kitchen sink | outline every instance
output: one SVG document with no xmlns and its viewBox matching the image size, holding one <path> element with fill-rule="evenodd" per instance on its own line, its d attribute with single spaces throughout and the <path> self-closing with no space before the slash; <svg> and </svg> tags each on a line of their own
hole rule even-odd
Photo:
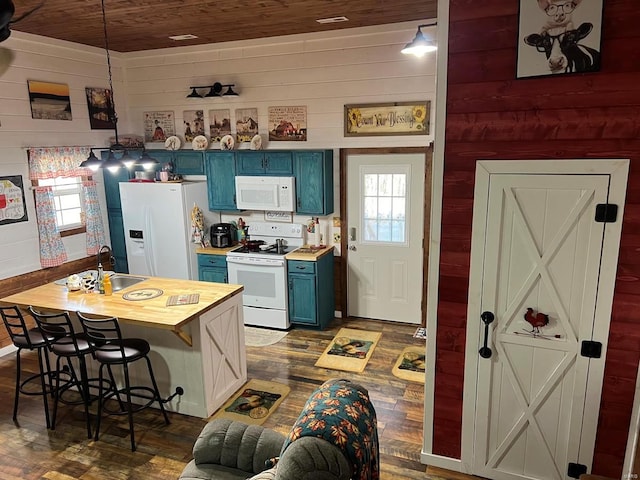
<svg viewBox="0 0 640 480">
<path fill-rule="evenodd" d="M 115 274 L 110 276 L 112 287 L 113 292 L 116 292 L 134 285 L 148 279 L 148 277 L 121 275 Z"/>
</svg>

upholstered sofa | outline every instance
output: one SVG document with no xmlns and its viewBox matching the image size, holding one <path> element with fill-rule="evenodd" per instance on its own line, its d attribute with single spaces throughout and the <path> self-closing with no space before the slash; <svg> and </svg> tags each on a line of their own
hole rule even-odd
<svg viewBox="0 0 640 480">
<path fill-rule="evenodd" d="M 206 425 L 195 442 L 193 450 L 193 460 L 184 468 L 179 480 L 245 480 L 350 480 L 377 479 L 379 467 L 376 418 L 373 406 L 369 401 L 367 391 L 362 387 L 345 380 L 329 380 L 310 396 L 298 419 L 287 436 L 263 427 L 225 419 L 216 419 Z M 357 446 L 357 453 L 353 449 L 353 445 Z"/>
</svg>

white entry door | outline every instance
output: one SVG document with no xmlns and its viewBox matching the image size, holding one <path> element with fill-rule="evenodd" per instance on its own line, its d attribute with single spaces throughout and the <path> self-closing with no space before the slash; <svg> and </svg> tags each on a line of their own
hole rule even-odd
<svg viewBox="0 0 640 480">
<path fill-rule="evenodd" d="M 477 368 L 473 474 L 498 480 L 565 479 L 572 464 L 591 468 L 605 352 L 600 359 L 581 356 L 583 342 L 598 338 L 606 349 L 608 322 L 603 328 L 596 312 L 602 254 L 607 224 L 595 221 L 596 205 L 608 203 L 610 175 L 501 174 L 490 176 L 484 230 L 484 252 L 481 290 L 479 294 L 479 314 L 495 318 L 486 330 L 480 316 L 468 320 L 469 335 L 476 336 Z"/>
<path fill-rule="evenodd" d="M 422 239 L 424 228 L 424 194 L 425 154 L 366 154 L 368 155 L 349 155 L 347 170 L 348 247 L 347 300 L 349 316 L 353 316 L 420 324 L 421 320 L 421 308 L 423 277 L 423 260 Z"/>
</svg>

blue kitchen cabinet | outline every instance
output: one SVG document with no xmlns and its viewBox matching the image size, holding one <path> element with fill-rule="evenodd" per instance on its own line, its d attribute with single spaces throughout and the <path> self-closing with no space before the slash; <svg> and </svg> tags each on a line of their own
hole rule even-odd
<svg viewBox="0 0 640 480">
<path fill-rule="evenodd" d="M 333 150 L 293 150 L 293 159 L 296 187 L 296 214 L 328 215 L 334 212 L 333 164 Z"/>
<path fill-rule="evenodd" d="M 128 273 L 128 267 L 124 228 L 122 216 L 119 183 L 128 181 L 130 173 L 127 169 L 121 168 L 114 172 L 111 172 L 106 169 L 102 170 L 104 188 L 105 192 L 110 238 L 110 245 L 115 260 L 114 271 L 121 273 Z M 108 152 L 103 152 L 102 157 L 103 161 L 107 158 Z"/>
<path fill-rule="evenodd" d="M 237 175 L 254 175 L 277 176 L 293 176 L 293 170 L 292 155 L 291 151 L 236 151 L 236 158 Z"/>
<path fill-rule="evenodd" d="M 166 150 L 148 150 L 150 156 L 158 160 L 160 164 L 157 170 L 161 170 L 163 165 L 170 162 L 173 166 L 173 173 L 183 175 L 202 175 L 205 173 L 204 168 L 204 152 L 195 150 L 172 151 Z"/>
<path fill-rule="evenodd" d="M 335 313 L 335 301 L 333 268 L 334 262 L 332 254 L 325 254 L 316 261 L 289 260 L 287 264 L 288 272 L 288 290 L 289 320 L 294 325 L 320 329 L 325 329 L 334 317 Z"/>
<path fill-rule="evenodd" d="M 228 283 L 227 263 L 225 255 L 198 254 L 198 280 L 217 283 Z"/>
<path fill-rule="evenodd" d="M 236 164 L 235 153 L 231 151 L 210 151 L 205 153 L 204 162 L 207 181 L 209 204 L 209 210 L 214 211 L 237 211 L 235 186 Z"/>
</svg>

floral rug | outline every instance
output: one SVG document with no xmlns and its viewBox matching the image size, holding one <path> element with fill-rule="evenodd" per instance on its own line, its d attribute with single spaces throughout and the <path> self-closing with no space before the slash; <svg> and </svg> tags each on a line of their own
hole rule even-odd
<svg viewBox="0 0 640 480">
<path fill-rule="evenodd" d="M 354 372 L 362 372 L 371 356 L 381 336 L 381 332 L 375 332 L 344 328 L 342 328 L 331 341 L 314 366 L 338 370 Z"/>
</svg>

